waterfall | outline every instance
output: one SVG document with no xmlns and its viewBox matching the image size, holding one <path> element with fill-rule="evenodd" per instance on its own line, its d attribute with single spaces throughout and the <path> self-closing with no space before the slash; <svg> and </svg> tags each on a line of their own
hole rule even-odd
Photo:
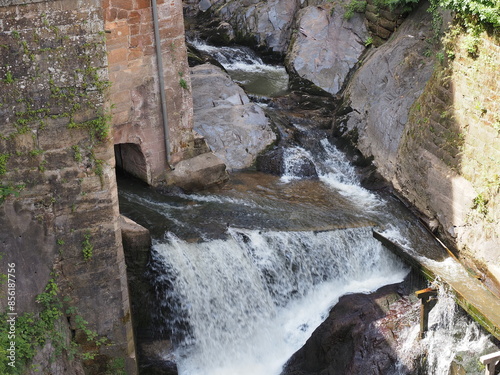
<svg viewBox="0 0 500 375">
<path fill-rule="evenodd" d="M 179 371 L 183 375 L 210 375 L 239 374 L 277 375 L 290 356 L 303 345 L 312 332 L 326 317 L 329 309 L 341 295 L 350 292 L 368 292 L 390 283 L 401 282 L 408 270 L 391 254 L 372 238 L 370 228 L 360 228 L 322 232 L 282 232 L 249 230 L 230 228 L 228 239 L 189 244 L 170 234 L 166 241 L 154 245 L 154 262 L 157 268 L 176 271 L 165 275 L 177 294 L 176 301 L 183 301 L 168 308 L 175 310 L 173 316 L 186 318 L 185 326 L 189 326 L 177 351 Z M 172 296 L 159 296 L 164 301 L 173 301 Z M 165 322 L 172 326 L 179 326 L 178 322 Z"/>
<path fill-rule="evenodd" d="M 355 169 L 346 158 L 345 154 L 340 151 L 325 138 L 320 141 L 321 148 L 318 154 L 314 156 L 308 151 L 301 147 L 297 146 L 285 148 L 284 157 L 285 172 L 281 179 L 284 183 L 300 178 L 300 174 L 301 168 L 305 161 L 313 163 L 317 171 L 320 180 L 331 188 L 365 209 L 372 211 L 377 209 L 382 205 L 382 201 L 373 193 L 361 186 L 360 182 Z"/>
</svg>

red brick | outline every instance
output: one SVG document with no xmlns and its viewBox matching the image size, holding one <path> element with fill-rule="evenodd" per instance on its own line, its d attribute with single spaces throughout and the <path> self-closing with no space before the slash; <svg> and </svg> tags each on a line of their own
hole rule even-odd
<svg viewBox="0 0 500 375">
<path fill-rule="evenodd" d="M 137 48 L 135 49 L 134 49 L 129 52 L 128 59 L 129 62 L 133 60 L 140 59 L 144 56 L 143 55 L 142 49 L 138 48 Z"/>
<path fill-rule="evenodd" d="M 136 0 L 136 9 L 141 9 L 150 8 L 151 4 L 151 0 Z"/>
<path fill-rule="evenodd" d="M 118 10 L 115 8 L 107 8 L 104 13 L 105 21 L 112 21 L 116 20 L 117 14 L 118 14 Z"/>
<path fill-rule="evenodd" d="M 144 48 L 144 56 L 150 56 L 154 54 L 155 52 L 155 48 L 152 46 L 148 46 Z"/>
<path fill-rule="evenodd" d="M 141 22 L 142 16 L 141 18 L 141 13 L 137 11 L 132 11 L 129 13 L 128 20 L 128 24 L 131 25 L 140 24 Z"/>
<path fill-rule="evenodd" d="M 111 6 L 115 7 L 119 9 L 132 10 L 134 9 L 133 2 L 133 0 L 111 0 Z"/>
<path fill-rule="evenodd" d="M 129 32 L 130 30 L 130 35 L 133 36 L 138 35 L 140 32 L 140 25 L 130 25 Z"/>
<path fill-rule="evenodd" d="M 126 20 L 128 17 L 128 12 L 129 11 L 121 9 L 123 10 L 119 10 L 117 17 L 117 19 L 124 20 Z"/>
</svg>

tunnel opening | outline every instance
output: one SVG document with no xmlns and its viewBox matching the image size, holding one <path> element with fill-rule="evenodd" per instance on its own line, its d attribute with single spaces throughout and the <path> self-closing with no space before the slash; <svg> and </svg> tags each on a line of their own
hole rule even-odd
<svg viewBox="0 0 500 375">
<path fill-rule="evenodd" d="M 115 144 L 114 148 L 116 164 L 116 168 L 118 172 L 124 172 L 137 178 L 149 184 L 151 179 L 145 156 L 142 151 L 140 145 L 132 143 L 123 143 L 119 144 Z"/>
</svg>

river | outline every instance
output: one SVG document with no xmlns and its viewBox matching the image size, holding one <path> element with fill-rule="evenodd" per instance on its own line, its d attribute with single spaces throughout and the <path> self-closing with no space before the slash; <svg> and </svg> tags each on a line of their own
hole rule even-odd
<svg viewBox="0 0 500 375">
<path fill-rule="evenodd" d="M 356 170 L 339 150 L 323 137 L 313 152 L 297 144 L 285 149 L 285 174 L 278 177 L 254 171 L 245 171 L 232 174 L 227 184 L 194 194 L 175 193 L 163 195 L 130 179 L 121 178 L 119 182 L 120 210 L 150 230 L 154 239 L 150 263 L 160 308 L 156 315 L 175 342 L 176 360 L 180 375 L 279 375 L 284 364 L 305 342 L 314 330 L 326 317 L 330 308 L 346 293 L 371 292 L 384 285 L 402 282 L 410 269 L 372 237 L 372 227 L 378 227 L 420 253 L 431 252 L 436 245 L 419 221 L 392 195 L 365 190 L 360 184 Z M 253 94 L 273 96 L 286 93 L 286 83 L 279 79 L 265 92 L 257 90 L 260 81 L 270 82 L 283 73 L 280 67 L 267 67 L 244 49 L 238 49 L 238 53 L 198 45 L 227 65 L 228 71 Z M 452 359 L 432 358 L 429 374 L 446 375 L 455 354 L 463 350 L 463 346 L 474 347 L 474 357 L 492 347 L 488 337 L 475 328 L 478 334 L 469 334 L 464 345 L 458 347 L 452 322 L 443 317 L 451 307 L 436 308 L 431 321 L 437 326 L 444 319 L 449 321 L 440 336 L 452 337 L 447 349 Z M 406 331 L 407 339 L 401 348 L 401 360 L 398 369 L 407 368 L 417 351 L 414 326 Z M 316 168 L 319 179 L 303 179 L 297 173 L 296 162 L 307 158 Z M 460 320 L 460 332 L 464 333 L 472 323 Z M 238 56 L 237 61 L 227 60 L 231 53 Z M 436 344 L 429 337 L 427 347 Z"/>
</svg>

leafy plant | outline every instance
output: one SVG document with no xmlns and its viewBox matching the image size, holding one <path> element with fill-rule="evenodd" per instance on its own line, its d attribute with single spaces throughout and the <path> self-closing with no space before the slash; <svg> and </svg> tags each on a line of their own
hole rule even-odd
<svg viewBox="0 0 500 375">
<path fill-rule="evenodd" d="M 347 20 L 351 19 L 354 15 L 354 13 L 361 13 L 365 12 L 367 4 L 368 3 L 364 0 L 352 0 L 347 4 L 346 9 L 344 14 L 344 18 Z"/>
<path fill-rule="evenodd" d="M 10 154 L 0 154 L 0 176 L 5 174 L 7 171 L 6 165 L 10 157 Z"/>
<path fill-rule="evenodd" d="M 4 203 L 3 202 L 8 196 L 12 195 L 16 196 L 16 197 L 20 195 L 20 191 L 24 189 L 25 185 L 20 184 L 22 185 L 17 185 L 13 187 L 12 186 L 8 186 L 0 185 L 0 203 Z"/>
<path fill-rule="evenodd" d="M 90 233 L 86 233 L 84 236 L 84 240 L 82 242 L 82 251 L 85 261 L 89 261 L 92 258 L 93 254 L 94 247 L 90 241 L 91 237 Z"/>
<path fill-rule="evenodd" d="M 488 209 L 487 205 L 488 201 L 480 192 L 473 200 L 473 202 L 472 209 L 477 211 L 480 214 L 484 216 L 488 215 Z"/>
<path fill-rule="evenodd" d="M 365 41 L 364 43 L 365 47 L 368 47 L 373 44 L 373 37 L 369 36 Z"/>
</svg>

